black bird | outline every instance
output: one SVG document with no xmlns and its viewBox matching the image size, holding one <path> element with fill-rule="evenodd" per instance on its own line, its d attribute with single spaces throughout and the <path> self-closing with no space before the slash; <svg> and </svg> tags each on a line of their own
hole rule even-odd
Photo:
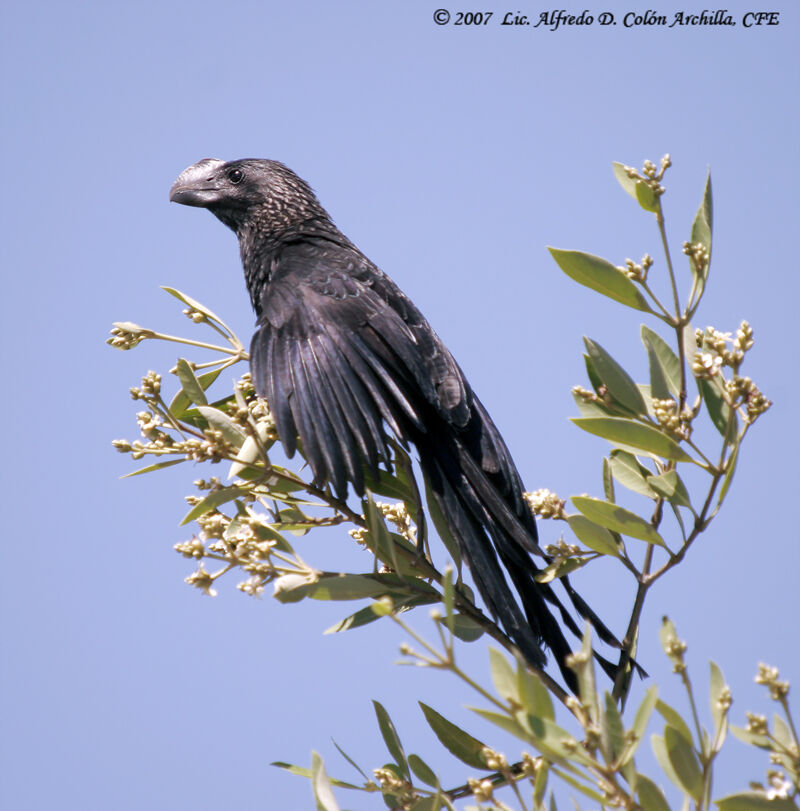
<svg viewBox="0 0 800 811">
<path fill-rule="evenodd" d="M 574 673 L 564 665 L 571 648 L 547 603 L 554 605 L 568 629 L 579 636 L 581 631 L 549 585 L 537 583 L 532 553 L 540 553 L 534 517 L 524 499 L 522 481 L 503 439 L 447 348 L 419 311 L 390 278 L 361 253 L 335 225 L 307 183 L 278 161 L 250 159 L 231 161 L 204 159 L 183 171 L 170 190 L 170 201 L 206 208 L 237 234 L 250 299 L 257 315 L 257 330 L 252 338 L 250 365 L 256 392 L 269 403 L 283 447 L 291 458 L 299 438 L 317 485 L 329 483 L 339 498 L 347 498 L 348 482 L 361 497 L 381 465 L 391 468 L 388 427 L 401 443 L 416 446 L 421 469 L 489 609 L 532 666 L 544 666 L 543 644 L 551 649 L 570 688 L 575 689 Z M 579 615 L 590 620 L 603 640 L 619 648 L 619 643 L 566 581 L 565 587 Z M 519 594 L 522 611 L 506 580 L 502 566 Z M 597 657 L 612 676 L 615 666 Z"/>
</svg>

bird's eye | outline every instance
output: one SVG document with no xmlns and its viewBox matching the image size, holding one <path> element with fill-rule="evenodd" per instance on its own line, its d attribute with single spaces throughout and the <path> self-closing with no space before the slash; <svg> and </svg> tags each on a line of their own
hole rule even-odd
<svg viewBox="0 0 800 811">
<path fill-rule="evenodd" d="M 230 170 L 227 174 L 228 179 L 234 184 L 237 184 L 241 182 L 244 176 L 243 172 L 240 169 L 237 168 Z"/>
</svg>

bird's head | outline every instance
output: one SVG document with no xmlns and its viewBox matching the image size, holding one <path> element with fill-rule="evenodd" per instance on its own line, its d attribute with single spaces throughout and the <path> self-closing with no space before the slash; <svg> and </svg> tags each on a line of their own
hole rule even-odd
<svg viewBox="0 0 800 811">
<path fill-rule="evenodd" d="M 258 159 L 243 159 L 226 162 L 218 159 L 206 158 L 183 170 L 170 190 L 170 201 L 186 205 L 207 208 L 225 224 L 240 234 L 244 228 L 257 224 L 261 230 L 279 232 L 320 216 L 327 216 L 308 184 L 278 161 Z"/>
</svg>

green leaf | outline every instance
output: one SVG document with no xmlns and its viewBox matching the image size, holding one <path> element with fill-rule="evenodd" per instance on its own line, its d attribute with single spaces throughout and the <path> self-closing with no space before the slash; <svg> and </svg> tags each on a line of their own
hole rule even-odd
<svg viewBox="0 0 800 811">
<path fill-rule="evenodd" d="M 482 717 L 526 742 L 534 741 L 537 748 L 545 756 L 590 766 L 595 763 L 586 752 L 567 731 L 552 721 L 541 717 L 530 716 L 519 716 L 516 722 L 507 716 L 494 712 L 474 708 L 470 708 Z"/>
<path fill-rule="evenodd" d="M 674 469 L 657 476 L 648 476 L 647 482 L 651 488 L 670 502 L 678 506 L 683 506 L 691 509 L 691 504 L 687 489 L 678 474 Z"/>
<path fill-rule="evenodd" d="M 385 522 L 383 514 L 368 491 L 367 498 L 363 501 L 369 532 L 365 540 L 369 549 L 383 562 L 399 574 L 411 577 L 418 577 L 422 571 L 421 565 L 423 562 L 419 557 L 417 548 L 405 538 L 397 533 L 390 532 Z"/>
<path fill-rule="evenodd" d="M 418 485 L 414 474 L 413 465 L 408 455 L 399 443 L 393 439 L 388 442 L 393 449 L 395 473 L 397 480 L 408 495 L 403 499 L 413 520 L 424 520 L 424 513 L 422 509 L 422 503 Z"/>
<path fill-rule="evenodd" d="M 517 665 L 517 689 L 520 702 L 527 713 L 531 716 L 552 721 L 556 719 L 552 700 L 549 692 L 539 677 L 527 669 L 521 659 Z"/>
<path fill-rule="evenodd" d="M 192 508 L 181 521 L 179 525 L 185 525 L 199 517 L 217 508 L 222 505 L 251 492 L 250 487 L 231 486 L 226 487 L 222 487 L 212 492 Z"/>
<path fill-rule="evenodd" d="M 687 742 L 691 745 L 693 744 L 692 735 L 687 724 L 679 713 L 673 708 L 660 699 L 656 701 L 656 709 L 668 724 L 681 734 Z"/>
<path fill-rule="evenodd" d="M 477 623 L 467 615 L 456 612 L 453 616 L 453 625 L 452 632 L 454 636 L 466 642 L 474 642 L 484 634 L 484 628 Z"/>
<path fill-rule="evenodd" d="M 209 309 L 196 300 L 176 289 L 166 286 L 161 286 L 163 290 L 189 306 L 189 307 L 202 313 L 220 325 L 225 326 L 223 321 L 214 313 Z"/>
<path fill-rule="evenodd" d="M 554 768 L 553 771 L 559 778 L 575 789 L 591 799 L 602 807 L 606 801 L 606 798 L 594 789 L 580 782 L 572 776 L 563 771 Z M 575 800 L 571 797 L 574 807 L 580 811 L 580 807 Z"/>
<path fill-rule="evenodd" d="M 537 770 L 535 775 L 533 796 L 534 810 L 538 811 L 543 808 L 543 801 L 546 790 L 549 770 L 549 764 L 543 760 Z"/>
<path fill-rule="evenodd" d="M 604 457 L 603 460 L 603 465 L 602 476 L 604 493 L 606 500 L 612 503 L 616 501 L 614 483 L 611 469 L 608 458 Z"/>
<path fill-rule="evenodd" d="M 180 389 L 169 405 L 169 411 L 175 419 L 180 419 L 189 408 L 193 402 L 183 389 Z M 219 368 L 205 373 L 197 377 L 197 381 L 204 392 L 210 387 L 220 374 L 223 369 Z"/>
<path fill-rule="evenodd" d="M 312 770 L 284 762 L 280 761 L 273 761 L 270 765 L 283 769 L 295 775 L 308 778 L 312 778 Z M 343 781 L 329 777 L 331 783 L 336 786 L 349 789 L 361 789 L 362 787 Z"/>
<path fill-rule="evenodd" d="M 628 176 L 624 164 L 616 161 L 612 163 L 614 174 L 621 186 L 632 198 L 637 199 L 636 188 L 637 180 Z"/>
<path fill-rule="evenodd" d="M 601 402 L 592 402 L 584 400 L 580 395 L 574 393 L 572 395 L 579 413 L 584 417 L 600 417 L 612 415 L 614 413 Z"/>
<path fill-rule="evenodd" d="M 773 735 L 777 742 L 785 749 L 789 750 L 793 748 L 794 744 L 792 733 L 787 725 L 779 715 L 773 713 Z"/>
<path fill-rule="evenodd" d="M 640 773 L 636 777 L 637 793 L 638 799 L 644 811 L 670 811 L 669 806 L 661 789 L 647 776 Z"/>
<path fill-rule="evenodd" d="M 493 681 L 496 691 L 501 697 L 510 702 L 517 705 L 521 704 L 518 692 L 518 683 L 516 674 L 509 661 L 501 652 L 494 648 L 489 648 L 490 667 Z"/>
<path fill-rule="evenodd" d="M 764 749 L 771 749 L 771 742 L 768 736 L 759 734 L 753 733 L 746 729 L 734 726 L 730 726 L 730 730 L 736 738 L 744 743 Z"/>
<path fill-rule="evenodd" d="M 593 522 L 624 535 L 661 546 L 665 546 L 663 539 L 651 524 L 639 516 L 617 505 L 585 496 L 572 496 L 571 500 L 578 510 Z"/>
<path fill-rule="evenodd" d="M 363 777 L 365 782 L 370 779 L 367 775 L 358 765 L 343 749 L 333 738 L 332 741 L 337 750 L 354 769 Z"/>
<path fill-rule="evenodd" d="M 373 603 L 348 616 L 326 629 L 323 633 L 324 635 L 341 632 L 365 625 L 380 619 L 382 615 L 373 611 Z"/>
<path fill-rule="evenodd" d="M 710 254 L 712 245 L 713 211 L 711 176 L 708 172 L 704 189 L 703 198 L 697 212 L 692 226 L 691 239 L 693 243 L 702 243 Z"/>
<path fill-rule="evenodd" d="M 412 806 L 408 806 L 413 809 L 413 811 L 440 811 L 445 796 L 438 792 L 438 794 L 417 798 Z M 448 808 L 454 808 L 449 803 L 448 804 Z M 399 806 L 393 805 L 394 809 Z"/>
<path fill-rule="evenodd" d="M 403 776 L 408 780 L 411 775 L 408 769 L 408 762 L 399 736 L 393 722 L 385 708 L 380 702 L 373 700 L 372 705 L 375 709 L 375 714 L 378 720 L 378 725 L 389 753 L 394 759 Z"/>
<path fill-rule="evenodd" d="M 692 300 L 696 303 L 702 295 L 708 276 L 712 243 L 713 217 L 713 210 L 711 180 L 710 172 L 708 172 L 702 200 L 695 217 L 692 227 L 690 242 L 695 243 L 702 243 L 709 255 L 709 262 L 702 271 L 696 267 L 694 262 L 690 258 L 690 264 L 694 277 L 694 285 Z"/>
<path fill-rule="evenodd" d="M 188 399 L 193 403 L 200 405 L 207 405 L 208 402 L 203 389 L 200 383 L 197 379 L 192 368 L 185 359 L 181 358 L 177 360 L 176 369 L 176 374 L 181 383 L 182 389 Z"/>
<path fill-rule="evenodd" d="M 653 396 L 663 400 L 671 394 L 676 400 L 679 398 L 681 384 L 680 361 L 663 338 L 645 325 L 642 325 L 641 330 L 642 341 L 647 351 L 650 364 L 650 373 Z M 661 388 L 661 382 L 657 388 L 655 380 L 656 376 L 663 383 L 664 389 Z M 657 393 L 665 389 L 667 393 Z M 657 367 L 655 372 L 653 367 Z"/>
<path fill-rule="evenodd" d="M 445 568 L 442 584 L 443 600 L 445 611 L 445 624 L 451 634 L 454 634 L 454 598 L 453 575 L 453 569 L 449 564 Z"/>
<path fill-rule="evenodd" d="M 242 428 L 238 425 L 226 414 L 220 410 L 213 407 L 200 405 L 198 410 L 208 422 L 209 427 L 220 432 L 225 440 L 228 443 L 238 450 L 245 440 L 246 435 Z"/>
<path fill-rule="evenodd" d="M 570 557 L 565 559 L 559 559 L 547 565 L 538 572 L 535 576 L 536 582 L 544 584 L 565 576 L 579 569 L 588 562 L 588 558 L 574 557 Z"/>
<path fill-rule="evenodd" d="M 659 199 L 655 194 L 652 188 L 643 180 L 636 181 L 635 190 L 636 198 L 642 208 L 649 212 L 656 212 L 659 207 Z"/>
<path fill-rule="evenodd" d="M 567 517 L 568 523 L 572 531 L 581 542 L 590 549 L 604 555 L 619 556 L 619 549 L 613 535 L 604 527 L 590 520 L 582 515 L 574 514 Z"/>
<path fill-rule="evenodd" d="M 666 775 L 673 784 L 683 791 L 682 785 L 674 769 L 668 756 L 666 745 L 663 737 L 653 734 L 651 737 L 651 744 L 653 752 L 659 764 Z"/>
<path fill-rule="evenodd" d="M 600 417 L 596 418 L 572 418 L 572 422 L 585 431 L 606 439 L 616 444 L 621 444 L 646 451 L 661 457 L 675 461 L 684 462 L 690 462 L 694 461 L 674 440 L 654 427 L 637 423 L 628 418 L 610 417 Z"/>
<path fill-rule="evenodd" d="M 606 260 L 596 256 L 576 251 L 562 250 L 550 247 L 548 249 L 558 265 L 572 279 L 620 303 L 644 312 L 652 312 L 646 300 L 634 283 L 623 272 Z"/>
<path fill-rule="evenodd" d="M 583 356 L 588 379 L 596 394 L 600 392 L 603 382 L 595 368 L 590 355 L 584 354 Z"/>
<path fill-rule="evenodd" d="M 487 766 L 481 752 L 485 748 L 485 744 L 467 733 L 459 727 L 448 720 L 423 702 L 419 703 L 426 720 L 441 743 L 447 749 L 457 758 L 468 765 L 478 769 L 486 770 Z"/>
<path fill-rule="evenodd" d="M 703 793 L 703 780 L 697 756 L 692 746 L 688 744 L 680 732 L 667 724 L 664 733 L 664 739 L 667 755 L 682 788 L 696 800 L 700 800 Z"/>
<path fill-rule="evenodd" d="M 728 460 L 726 473 L 721 486 L 717 506 L 721 505 L 727 493 L 732 482 L 738 460 L 739 444 L 737 444 Z"/>
<path fill-rule="evenodd" d="M 643 699 L 636 712 L 633 723 L 632 730 L 636 737 L 637 745 L 643 740 L 649 720 L 656 705 L 658 700 L 658 689 L 657 685 L 653 685 L 647 691 Z"/>
<path fill-rule="evenodd" d="M 720 811 L 797 811 L 797 806 L 790 798 L 782 798 L 768 799 L 765 793 L 753 791 L 730 795 L 715 802 Z"/>
<path fill-rule="evenodd" d="M 710 702 L 711 712 L 715 727 L 715 736 L 717 739 L 717 746 L 715 751 L 718 751 L 724 741 L 727 728 L 727 711 L 723 708 L 722 699 L 726 692 L 727 686 L 722 671 L 716 663 L 712 661 L 710 663 Z"/>
<path fill-rule="evenodd" d="M 570 666 L 577 678 L 578 682 L 579 696 L 583 705 L 587 710 L 592 723 L 599 723 L 601 715 L 601 709 L 598 699 L 591 636 L 591 626 L 587 621 L 582 639 L 579 661 Z"/>
<path fill-rule="evenodd" d="M 325 770 L 323 761 L 320 755 L 316 752 L 312 752 L 312 785 L 316 803 L 317 811 L 341 811 L 333 793 L 331 782 Z"/>
<path fill-rule="evenodd" d="M 240 476 L 244 470 L 260 462 L 265 465 L 269 465 L 269 459 L 265 457 L 265 452 L 274 444 L 273 425 L 270 420 L 261 420 L 256 425 L 255 430 L 259 440 L 250 435 L 246 436 L 237 454 L 236 459 L 231 465 L 228 475 L 229 479 L 236 476 Z M 298 484 L 295 489 L 301 489 L 302 485 Z M 277 481 L 270 484 L 276 485 Z"/>
<path fill-rule="evenodd" d="M 732 442 L 736 435 L 738 428 L 738 421 L 735 413 L 724 399 L 722 388 L 722 376 L 718 375 L 711 379 L 697 379 L 697 385 L 712 422 L 719 432 L 728 442 Z"/>
<path fill-rule="evenodd" d="M 187 461 L 184 457 L 177 459 L 173 459 L 153 464 L 147 466 L 123 475 L 119 478 L 127 478 L 165 468 Z"/>
<path fill-rule="evenodd" d="M 633 454 L 619 450 L 612 450 L 610 457 L 610 465 L 611 471 L 615 478 L 623 485 L 634 492 L 652 499 L 656 499 L 656 494 L 647 482 L 647 477 L 651 475 L 650 471 L 639 462 Z"/>
<path fill-rule="evenodd" d="M 404 589 L 405 581 L 390 573 L 362 574 L 336 573 L 338 574 L 325 573 L 320 575 L 316 586 L 310 596 L 318 600 L 342 601 L 381 597 L 397 589 Z M 414 583 L 415 588 L 420 587 L 428 590 L 438 598 L 435 590 L 424 582 Z"/>
<path fill-rule="evenodd" d="M 613 763 L 619 756 L 625 747 L 625 731 L 621 716 L 615 702 L 610 693 L 606 690 L 604 698 L 604 706 L 601 718 L 601 746 L 607 763 Z"/>
<path fill-rule="evenodd" d="M 584 342 L 593 366 L 612 398 L 623 407 L 635 414 L 643 414 L 647 411 L 645 403 L 640 392 L 635 383 L 627 373 L 602 346 L 588 338 L 584 337 Z"/>
<path fill-rule="evenodd" d="M 397 765 L 406 779 L 410 778 L 409 768 L 403 748 L 395 727 L 388 713 L 382 705 L 377 701 L 373 700 L 373 704 L 381 733 L 388 750 Z"/>
<path fill-rule="evenodd" d="M 530 733 L 520 720 L 503 713 L 487 710 L 480 708 L 468 707 L 474 712 L 482 718 L 508 733 L 526 742 L 530 742 Z"/>
<path fill-rule="evenodd" d="M 408 489 L 397 477 L 382 469 L 381 468 L 377 482 L 371 479 L 368 483 L 369 490 L 375 494 L 405 502 L 411 498 L 411 494 Z"/>
<path fill-rule="evenodd" d="M 431 768 L 417 755 L 412 753 L 408 757 L 408 762 L 411 769 L 414 774 L 419 780 L 428 785 L 438 788 L 440 782 Z"/>
<path fill-rule="evenodd" d="M 314 574 L 305 575 L 297 573 L 293 573 L 280 576 L 273 583 L 273 596 L 279 601 L 285 604 L 297 602 L 307 597 L 317 584 L 317 578 Z"/>
<path fill-rule="evenodd" d="M 460 571 L 461 563 L 461 556 L 459 544 L 453 535 L 438 503 L 437 498 L 434 494 L 426 477 L 425 479 L 426 501 L 429 513 L 438 534 L 457 569 Z"/>
</svg>

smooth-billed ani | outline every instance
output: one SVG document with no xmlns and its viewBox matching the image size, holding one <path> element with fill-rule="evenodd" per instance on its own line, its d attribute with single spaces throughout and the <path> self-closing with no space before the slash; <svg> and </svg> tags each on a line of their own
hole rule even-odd
<svg viewBox="0 0 800 811">
<path fill-rule="evenodd" d="M 553 605 L 569 630 L 580 636 L 580 630 L 549 585 L 537 583 L 532 553 L 540 554 L 534 518 L 523 497 L 523 483 L 502 437 L 452 356 L 422 315 L 391 279 L 362 254 L 351 241 L 338 230 L 307 183 L 279 162 L 253 159 L 230 161 L 204 159 L 183 171 L 169 192 L 171 201 L 206 208 L 237 234 L 247 286 L 258 321 L 251 345 L 251 373 L 257 394 L 267 400 L 287 455 L 294 455 L 298 436 L 317 485 L 330 485 L 339 498 L 347 498 L 348 484 L 362 497 L 381 465 L 392 467 L 387 426 L 402 444 L 414 444 L 424 476 L 488 608 L 530 663 L 541 668 L 545 663 L 543 644 L 552 649 L 565 680 L 574 691 L 575 675 L 564 665 L 571 648 L 547 604 Z M 602 638 L 614 646 L 620 645 L 563 577 L 569 597 L 580 614 L 590 620 Z M 520 598 L 522 611 L 508 583 L 503 568 Z"/>
</svg>

